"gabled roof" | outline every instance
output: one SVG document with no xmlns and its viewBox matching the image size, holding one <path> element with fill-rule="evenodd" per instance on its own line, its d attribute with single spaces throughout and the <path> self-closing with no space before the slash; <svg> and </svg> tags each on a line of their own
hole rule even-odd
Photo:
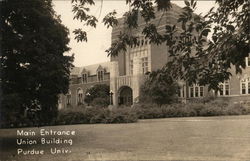
<svg viewBox="0 0 250 161">
<path fill-rule="evenodd" d="M 76 67 L 72 68 L 71 73 L 71 75 L 79 76 L 80 77 L 83 72 L 87 72 L 89 76 L 90 75 L 96 75 L 97 70 L 101 68 L 100 67 L 105 70 L 105 72 L 109 73 L 110 71 L 110 62 L 102 62 L 104 63 L 100 63 L 86 66 L 78 67 Z"/>
</svg>

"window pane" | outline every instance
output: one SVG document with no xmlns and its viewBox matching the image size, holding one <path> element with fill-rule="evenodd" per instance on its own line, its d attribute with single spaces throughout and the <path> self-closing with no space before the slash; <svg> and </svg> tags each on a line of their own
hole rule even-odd
<svg viewBox="0 0 250 161">
<path fill-rule="evenodd" d="M 220 95 L 223 95 L 223 91 L 224 91 L 222 83 L 220 86 L 219 84 L 220 92 L 219 90 Z"/>
<path fill-rule="evenodd" d="M 190 97 L 194 97 L 194 93 L 193 88 L 192 86 L 190 89 Z"/>
<path fill-rule="evenodd" d="M 242 94 L 246 94 L 246 84 L 244 83 L 242 83 Z"/>
<path fill-rule="evenodd" d="M 250 82 L 248 82 L 248 94 L 250 94 Z"/>
<path fill-rule="evenodd" d="M 198 97 L 198 93 L 199 95 L 198 91 L 199 91 L 198 87 L 195 87 L 195 97 Z"/>
<path fill-rule="evenodd" d="M 200 97 L 203 97 L 203 95 L 204 91 L 203 93 L 204 88 L 202 87 L 200 87 Z"/>
<path fill-rule="evenodd" d="M 229 85 L 225 85 L 225 95 L 229 95 Z"/>
</svg>

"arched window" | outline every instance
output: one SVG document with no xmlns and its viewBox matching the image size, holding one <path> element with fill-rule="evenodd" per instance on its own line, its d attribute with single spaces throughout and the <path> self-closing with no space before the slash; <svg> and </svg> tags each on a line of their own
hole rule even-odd
<svg viewBox="0 0 250 161">
<path fill-rule="evenodd" d="M 100 82 L 104 80 L 104 68 L 100 65 L 97 70 L 97 81 L 99 81 Z"/>
<path fill-rule="evenodd" d="M 66 104 L 69 105 L 71 104 L 71 92 L 70 89 L 66 95 Z"/>
<path fill-rule="evenodd" d="M 83 83 L 87 83 L 88 82 L 88 78 L 87 73 L 83 73 L 82 76 L 82 81 Z"/>
<path fill-rule="evenodd" d="M 80 88 L 78 88 L 77 91 L 77 105 L 81 105 L 83 102 L 83 90 Z"/>
<path fill-rule="evenodd" d="M 98 80 L 99 82 L 104 80 L 104 74 L 103 70 L 99 71 L 98 70 L 97 77 L 98 75 Z"/>
</svg>

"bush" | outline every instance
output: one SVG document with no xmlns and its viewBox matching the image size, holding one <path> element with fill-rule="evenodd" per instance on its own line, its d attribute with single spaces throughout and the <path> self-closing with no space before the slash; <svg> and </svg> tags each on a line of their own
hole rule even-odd
<svg viewBox="0 0 250 161">
<path fill-rule="evenodd" d="M 65 125 L 70 124 L 80 124 L 80 123 L 84 124 L 103 123 L 130 123 L 135 122 L 139 119 L 138 118 L 135 111 L 132 109 L 128 107 L 124 108 L 121 108 L 115 109 L 111 111 L 109 109 L 105 108 L 87 108 L 83 109 L 79 108 L 66 109 L 59 111 L 59 112 L 56 123 Z"/>
<path fill-rule="evenodd" d="M 204 116 L 208 116 L 231 115 L 235 115 L 250 114 L 250 108 L 245 107 L 239 104 L 232 105 L 228 105 L 228 103 L 224 101 L 212 101 L 209 103 L 197 103 L 179 104 L 175 104 L 159 106 L 155 104 L 135 104 L 131 107 L 122 106 L 118 108 L 114 108 L 112 111 L 107 108 L 96 108 L 98 107 L 90 108 L 78 108 L 64 109 L 58 112 L 58 116 L 56 120 L 57 124 L 79 124 L 108 123 L 130 123 L 135 122 L 139 119 L 167 118 L 170 117 L 183 117 Z"/>
<path fill-rule="evenodd" d="M 142 104 L 137 104 L 133 106 L 136 110 L 139 119 L 147 119 L 158 118 L 179 117 L 184 117 L 205 116 L 209 116 L 230 115 L 239 115 L 250 114 L 250 108 L 247 108 L 243 106 L 239 105 L 230 106 L 226 101 L 216 100 L 206 104 L 202 103 L 198 103 L 178 104 L 174 104 L 168 105 L 158 106 L 154 104 L 146 104 L 148 105 Z"/>
<path fill-rule="evenodd" d="M 91 103 L 92 106 L 97 107 L 107 107 L 108 106 L 110 102 L 109 97 L 103 98 L 99 98 L 101 97 L 97 98 L 94 98 L 92 102 Z"/>
<path fill-rule="evenodd" d="M 212 106 L 208 105 L 210 106 L 205 106 L 205 107 L 203 110 L 202 108 L 199 115 L 202 116 L 216 116 L 223 115 L 227 114 L 223 111 L 222 107 L 214 106 Z"/>
</svg>

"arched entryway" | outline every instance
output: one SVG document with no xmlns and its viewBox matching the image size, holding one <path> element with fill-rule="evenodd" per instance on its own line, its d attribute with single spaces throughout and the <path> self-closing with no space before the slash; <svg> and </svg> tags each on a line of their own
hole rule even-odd
<svg viewBox="0 0 250 161">
<path fill-rule="evenodd" d="M 118 94 L 118 105 L 125 105 L 129 106 L 133 104 L 133 96 L 132 92 L 133 93 L 131 88 L 127 86 L 123 86 L 119 89 Z"/>
</svg>

